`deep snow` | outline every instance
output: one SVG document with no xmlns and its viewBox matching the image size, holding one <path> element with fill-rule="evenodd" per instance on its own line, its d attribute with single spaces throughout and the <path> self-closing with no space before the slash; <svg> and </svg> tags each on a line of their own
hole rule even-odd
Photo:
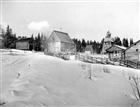
<svg viewBox="0 0 140 107">
<path fill-rule="evenodd" d="M 139 107 L 139 102 L 135 98 L 133 90 L 130 84 L 131 80 L 128 80 L 129 76 L 140 76 L 139 70 L 124 67 L 120 67 L 111 65 L 91 64 L 86 63 L 78 61 L 72 60 L 68 60 L 66 61 L 58 58 L 36 53 L 26 52 L 19 51 L 14 53 L 15 54 L 8 54 L 8 52 L 4 52 L 1 55 L 1 80 L 1 96 L 0 103 L 5 102 L 4 107 L 12 107 L 10 106 L 19 107 L 32 107 L 61 106 L 130 106 L 133 104 Z M 91 79 L 88 78 L 90 74 L 91 70 Z"/>
</svg>

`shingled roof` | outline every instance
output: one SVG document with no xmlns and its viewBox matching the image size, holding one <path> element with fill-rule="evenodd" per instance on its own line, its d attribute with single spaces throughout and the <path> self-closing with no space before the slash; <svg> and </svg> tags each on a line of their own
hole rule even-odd
<svg viewBox="0 0 140 107">
<path fill-rule="evenodd" d="M 53 32 L 55 33 L 61 42 L 72 43 L 74 43 L 69 36 L 68 33 L 63 32 L 54 30 Z"/>
</svg>

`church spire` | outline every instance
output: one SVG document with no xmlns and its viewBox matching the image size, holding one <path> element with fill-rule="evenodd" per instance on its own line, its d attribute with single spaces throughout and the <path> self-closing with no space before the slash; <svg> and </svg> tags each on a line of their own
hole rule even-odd
<svg viewBox="0 0 140 107">
<path fill-rule="evenodd" d="M 111 34 L 109 30 L 108 31 L 106 34 L 106 38 L 110 38 L 111 36 Z"/>
</svg>

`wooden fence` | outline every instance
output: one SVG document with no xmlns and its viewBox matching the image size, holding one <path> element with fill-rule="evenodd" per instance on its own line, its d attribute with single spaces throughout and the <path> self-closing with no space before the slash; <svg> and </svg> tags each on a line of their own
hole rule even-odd
<svg viewBox="0 0 140 107">
<path fill-rule="evenodd" d="M 96 57 L 93 55 L 89 55 L 82 53 L 84 54 L 80 53 L 76 53 L 75 56 L 75 60 L 78 60 L 89 63 L 93 63 L 108 64 L 113 65 L 124 66 L 133 68 L 138 69 L 140 69 L 140 61 L 136 61 L 126 60 L 112 60 L 112 61 L 107 58 Z"/>
<path fill-rule="evenodd" d="M 120 65 L 123 66 L 129 67 L 133 68 L 140 69 L 140 61 L 136 61 L 128 60 L 120 60 Z"/>
<path fill-rule="evenodd" d="M 60 54 L 55 54 L 53 55 L 59 58 L 61 58 L 65 60 L 69 60 L 70 58 L 70 54 L 66 53 L 58 53 Z"/>
</svg>

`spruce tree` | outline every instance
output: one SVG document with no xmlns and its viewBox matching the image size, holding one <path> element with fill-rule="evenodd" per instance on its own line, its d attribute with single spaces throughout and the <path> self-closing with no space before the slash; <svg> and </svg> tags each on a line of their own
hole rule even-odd
<svg viewBox="0 0 140 107">
<path fill-rule="evenodd" d="M 12 30 L 8 24 L 5 35 L 4 36 L 4 47 L 7 48 L 16 48 L 15 44 L 17 39 L 16 36 L 16 34 L 12 34 Z"/>
<path fill-rule="evenodd" d="M 130 38 L 130 47 L 133 43 L 133 40 L 134 39 Z"/>
</svg>

